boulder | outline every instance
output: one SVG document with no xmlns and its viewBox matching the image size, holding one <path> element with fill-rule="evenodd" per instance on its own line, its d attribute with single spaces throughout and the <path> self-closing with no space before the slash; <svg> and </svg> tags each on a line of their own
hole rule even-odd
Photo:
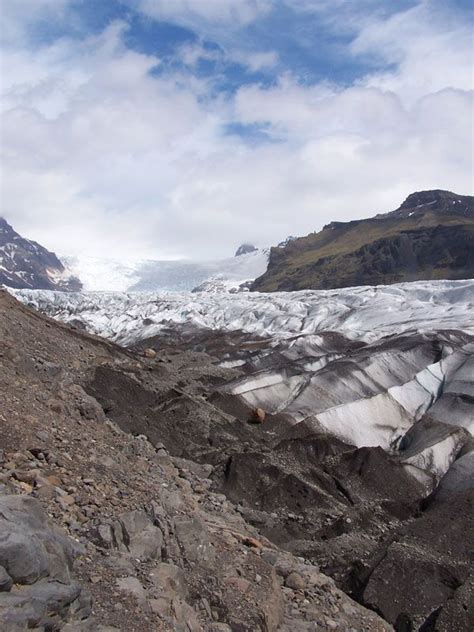
<svg viewBox="0 0 474 632">
<path fill-rule="evenodd" d="M 0 496 L 0 630 L 49 629 L 60 629 L 65 621 L 81 621 L 89 616 L 91 611 L 89 595 L 78 582 L 72 580 L 71 573 L 73 559 L 77 551 L 70 540 L 56 527 L 51 523 L 37 500 L 27 496 Z"/>
<path fill-rule="evenodd" d="M 0 566 L 0 592 L 11 590 L 10 589 L 13 583 L 13 581 L 11 577 L 7 572 L 3 566 Z"/>
<path fill-rule="evenodd" d="M 294 590 L 304 590 L 306 586 L 306 583 L 303 577 L 299 573 L 292 571 L 287 577 L 285 581 L 285 586 Z"/>
<path fill-rule="evenodd" d="M 261 408 L 257 407 L 253 411 L 249 421 L 252 423 L 257 424 L 261 424 L 265 421 L 266 415 L 265 411 Z"/>
<path fill-rule="evenodd" d="M 187 599 L 188 595 L 188 591 L 185 579 L 184 571 L 178 567 L 172 564 L 162 562 L 155 567 L 149 574 L 149 578 L 153 585 L 160 590 L 161 593 L 173 596 L 178 595 L 184 599 Z"/>
<path fill-rule="evenodd" d="M 116 521 L 111 524 L 102 524 L 97 527 L 96 537 L 100 546 L 110 549 L 116 548 L 120 551 L 128 553 L 141 561 L 146 561 L 154 559 L 161 559 L 161 551 L 163 543 L 163 537 L 160 529 L 155 526 L 152 521 L 144 511 L 135 510 L 121 514 Z"/>
<path fill-rule="evenodd" d="M 138 602 L 146 602 L 146 594 L 144 589 L 141 583 L 137 578 L 132 576 L 128 576 L 128 577 L 117 579 L 117 586 L 119 590 L 133 596 Z"/>
<path fill-rule="evenodd" d="M 203 521 L 198 518 L 177 517 L 174 521 L 174 528 L 177 541 L 183 558 L 186 563 L 192 562 L 199 563 L 204 566 L 209 563 L 213 562 L 216 554 L 211 544 L 208 531 Z"/>
<path fill-rule="evenodd" d="M 31 584 L 44 577 L 50 577 L 59 581 L 69 582 L 74 552 L 72 542 L 60 531 L 50 524 L 41 506 L 37 500 L 27 496 L 2 496 L 0 500 L 0 564 L 17 584 Z"/>
</svg>

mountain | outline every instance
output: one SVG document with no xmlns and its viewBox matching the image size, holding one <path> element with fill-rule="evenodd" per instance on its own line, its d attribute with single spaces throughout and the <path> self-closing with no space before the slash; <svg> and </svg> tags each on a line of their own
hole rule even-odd
<svg viewBox="0 0 474 632">
<path fill-rule="evenodd" d="M 238 291 L 242 284 L 247 290 L 252 281 L 266 271 L 270 251 L 247 244 L 240 246 L 235 256 L 220 260 L 201 261 L 183 260 L 168 261 L 127 259 L 110 259 L 82 256 L 57 256 L 40 245 L 19 235 L 4 219 L 0 217 L 0 284 L 8 287 L 68 291 L 148 291 L 208 291 L 217 292 Z"/>
<path fill-rule="evenodd" d="M 408 281 L 438 279 L 462 279 L 474 277 L 474 198 L 439 190 L 412 193 L 399 208 L 392 212 L 377 215 L 373 218 L 346 222 L 333 222 L 325 226 L 322 231 L 297 239 L 290 240 L 284 246 L 271 249 L 267 272 L 257 279 L 252 286 L 252 290 L 267 291 L 338 288 L 352 286 L 387 284 Z"/>
<path fill-rule="evenodd" d="M 190 291 L 209 282 L 210 288 L 220 287 L 224 290 L 229 290 L 254 279 L 264 273 L 268 264 L 269 249 L 255 249 L 248 251 L 244 248 L 239 256 L 219 260 L 203 261 L 182 260 L 168 261 L 119 259 L 103 259 L 99 258 L 62 256 L 62 259 L 70 270 L 81 279 L 85 290 L 96 291 Z"/>
<path fill-rule="evenodd" d="M 37 334 L 17 351 L 11 338 L 7 338 L 8 357 L 16 358 L 11 383 L 22 392 L 18 371 L 31 371 L 35 364 L 18 357 L 20 351 L 33 357 L 40 375 L 51 375 L 51 410 L 66 410 L 68 424 L 49 451 L 72 449 L 75 458 L 66 468 L 80 467 L 82 454 L 94 460 L 83 464 L 100 480 L 101 503 L 95 518 L 88 518 L 77 535 L 86 538 L 96 524 L 109 543 L 109 555 L 115 555 L 114 533 L 103 524 L 115 524 L 126 500 L 146 506 L 146 495 L 158 489 L 158 525 L 165 525 L 167 562 L 181 566 L 189 549 L 173 546 L 174 538 L 187 534 L 204 552 L 187 570 L 186 579 L 194 585 L 202 568 L 216 579 L 204 594 L 220 614 L 219 600 L 227 595 L 230 552 L 213 541 L 217 556 L 208 558 L 207 539 L 196 518 L 187 530 L 188 506 L 168 479 L 156 485 L 153 456 L 142 452 L 134 466 L 135 437 L 159 447 L 158 464 L 169 474 L 170 466 L 161 453 L 163 443 L 181 477 L 207 470 L 213 496 L 200 496 L 198 515 L 213 533 L 226 533 L 235 511 L 266 540 L 259 561 L 273 564 L 293 619 L 262 628 L 281 632 L 337 629 L 372 630 L 370 623 L 340 622 L 337 601 L 329 623 L 312 601 L 332 581 L 349 596 L 382 616 L 396 631 L 471 632 L 474 622 L 474 586 L 470 577 L 474 534 L 474 395 L 474 326 L 471 313 L 474 296 L 474 280 L 457 281 L 423 281 L 387 286 L 272 294 L 71 294 L 21 290 L 12 293 L 26 303 L 77 328 L 51 323 L 47 334 Z M 116 426 L 127 435 L 115 438 L 128 461 L 109 474 L 120 483 L 120 499 L 103 486 L 110 467 L 101 467 L 106 453 L 117 463 L 120 450 L 110 450 L 94 433 L 104 426 L 104 433 Z M 231 585 L 244 588 L 246 603 L 241 616 L 253 616 L 255 604 L 248 605 L 247 597 L 266 601 L 258 586 L 267 586 L 265 579 L 254 582 L 256 567 L 244 565 L 239 576 L 247 581 Z M 101 407 L 107 422 L 75 424 L 74 402 L 87 412 Z M 202 490 L 206 484 L 198 477 L 181 481 L 181 490 Z M 84 330 L 107 337 L 114 345 L 103 342 L 94 351 Z M 80 385 L 90 399 L 67 399 L 71 383 Z M 169 525 L 168 505 L 160 505 L 162 494 L 179 514 Z M 203 585 L 190 592 L 191 607 L 201 602 Z M 58 353 L 67 359 L 66 375 L 57 375 Z M 150 596 L 149 568 L 137 578 Z M 332 578 L 315 581 L 312 569 L 318 567 Z M 85 491 L 76 470 L 74 479 L 79 499 Z M 300 561 L 298 569 L 282 556 L 284 551 Z M 234 623 L 229 628 L 244 631 L 259 627 Z M 220 620 L 229 624 L 235 613 L 228 611 Z M 31 322 L 38 327 L 43 317 L 30 315 Z M 112 559 L 106 567 L 125 569 Z M 244 532 L 243 522 L 231 531 Z M 350 616 L 352 604 L 341 607 Z M 14 392 L 15 405 L 24 400 Z M 6 419 L 17 419 L 6 409 Z M 7 333 L 19 328 L 8 324 Z"/>
<path fill-rule="evenodd" d="M 256 251 L 258 249 L 252 244 L 244 243 L 238 248 L 235 254 L 236 257 L 251 253 L 252 252 Z"/>
<path fill-rule="evenodd" d="M 0 285 L 16 288 L 30 288 L 67 291 L 79 291 L 82 286 L 78 278 L 70 274 L 56 255 L 37 243 L 21 236 L 0 216 Z"/>
</svg>

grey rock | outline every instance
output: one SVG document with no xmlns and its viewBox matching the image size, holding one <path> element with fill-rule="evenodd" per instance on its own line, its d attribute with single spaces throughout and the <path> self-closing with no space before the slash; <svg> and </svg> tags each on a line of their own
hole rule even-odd
<svg viewBox="0 0 474 632">
<path fill-rule="evenodd" d="M 161 552 L 163 544 L 163 536 L 161 530 L 154 525 L 152 520 L 144 511 L 132 511 L 120 515 L 114 523 L 110 524 L 102 524 L 98 526 L 96 533 L 98 544 L 104 548 L 111 549 L 115 548 L 122 552 L 127 552 L 135 558 L 145 561 L 156 559 L 161 559 Z"/>
<path fill-rule="evenodd" d="M 119 522 L 123 543 L 131 554 L 142 561 L 161 558 L 161 550 L 163 542 L 163 538 L 160 530 L 152 524 L 151 519 L 143 512 L 137 511 L 133 511 L 120 515 Z M 115 530 L 116 540 L 120 531 L 116 525 Z"/>
<path fill-rule="evenodd" d="M 136 577 L 130 576 L 129 577 L 121 578 L 117 580 L 117 585 L 120 590 L 135 597 L 138 601 L 142 603 L 146 601 L 146 594 L 144 589 L 142 585 Z"/>
<path fill-rule="evenodd" d="M 179 598 L 161 598 L 148 601 L 152 611 L 158 613 L 163 619 L 167 619 L 172 623 L 174 632 L 202 632 L 202 628 L 195 612 L 191 606 L 183 600 Z"/>
<path fill-rule="evenodd" d="M 82 589 L 78 582 L 67 584 L 51 581 L 43 580 L 23 589 L 15 589 L 0 596 L 0 629 L 9 630 L 14 625 L 29 629 L 35 626 L 54 629 L 58 626 L 62 616 L 75 611 L 79 613 L 77 619 L 86 618 L 90 612 L 90 605 L 84 609 L 80 600 Z"/>
<path fill-rule="evenodd" d="M 65 619 L 72 622 L 86 619 L 91 613 L 90 599 L 88 593 L 82 589 L 81 585 L 71 579 L 71 570 L 76 548 L 62 532 L 51 524 L 38 501 L 28 496 L 2 496 L 0 501 L 0 576 L 3 590 L 0 594 L 0 630 L 51 629 L 60 629 Z"/>
<path fill-rule="evenodd" d="M 174 519 L 175 534 L 184 559 L 190 562 L 208 563 L 214 561 L 215 557 L 215 553 L 210 544 L 209 536 L 205 524 L 198 518 L 187 518 L 183 517 Z"/>
<path fill-rule="evenodd" d="M 286 577 L 285 584 L 286 586 L 294 590 L 303 590 L 306 586 L 306 582 L 300 574 L 296 572 L 292 572 Z"/>
<path fill-rule="evenodd" d="M 114 532 L 112 526 L 108 524 L 102 524 L 97 527 L 97 538 L 100 545 L 105 548 L 113 548 L 115 544 Z"/>
<path fill-rule="evenodd" d="M 184 599 L 186 599 L 188 595 L 188 591 L 183 570 L 172 564 L 162 562 L 150 571 L 149 578 L 155 587 L 159 588 L 161 592 L 167 595 L 172 596 L 178 595 Z"/>
<path fill-rule="evenodd" d="M 46 576 L 66 582 L 70 581 L 70 572 L 74 555 L 74 549 L 71 542 L 61 531 L 49 524 L 47 517 L 38 501 L 26 496 L 5 496 L 0 498 L 0 564 L 4 567 L 15 583 L 30 584 Z"/>
<path fill-rule="evenodd" d="M 9 591 L 13 583 L 12 579 L 3 566 L 0 566 L 0 592 Z"/>
</svg>

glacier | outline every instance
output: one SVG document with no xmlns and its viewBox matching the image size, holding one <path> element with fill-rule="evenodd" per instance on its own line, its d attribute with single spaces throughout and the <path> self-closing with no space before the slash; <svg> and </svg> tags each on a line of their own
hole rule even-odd
<svg viewBox="0 0 474 632">
<path fill-rule="evenodd" d="M 233 289 L 244 283 L 255 279 L 266 271 L 268 263 L 269 249 L 258 249 L 250 253 L 219 260 L 197 261 L 183 259 L 175 260 L 123 259 L 111 259 L 96 257 L 63 255 L 61 259 L 69 273 L 79 278 L 85 291 L 141 292 L 146 291 L 190 291 L 204 283 L 212 281 L 217 288 Z"/>
<path fill-rule="evenodd" d="M 126 346 L 151 344 L 159 348 L 163 336 L 186 331 L 228 332 L 252 337 L 256 345 L 230 345 L 219 358 L 222 366 L 239 368 L 240 376 L 217 389 L 216 403 L 225 407 L 231 401 L 250 410 L 259 407 L 266 411 L 270 419 L 282 416 L 293 425 L 302 424 L 313 432 L 326 432 L 351 445 L 359 447 L 378 446 L 397 456 L 407 471 L 425 484 L 429 494 L 459 458 L 472 451 L 474 427 L 474 280 L 461 281 L 427 281 L 384 286 L 276 293 L 107 292 L 70 293 L 26 290 L 14 290 L 13 294 L 22 301 L 56 319 L 77 326 Z"/>
<path fill-rule="evenodd" d="M 336 331 L 352 339 L 372 342 L 386 336 L 408 332 L 422 332 L 446 329 L 460 330 L 474 335 L 474 280 L 417 282 L 386 286 L 368 286 L 330 290 L 286 292 L 267 294 L 254 292 L 233 294 L 223 293 L 153 292 L 94 292 L 68 293 L 49 291 L 21 290 L 13 292 L 19 299 L 63 322 L 79 319 L 90 332 L 103 336 L 123 345 L 130 345 L 141 339 L 152 337 L 171 324 L 186 324 L 215 330 L 242 331 L 257 335 L 279 339 L 303 334 L 308 335 L 323 331 Z"/>
</svg>

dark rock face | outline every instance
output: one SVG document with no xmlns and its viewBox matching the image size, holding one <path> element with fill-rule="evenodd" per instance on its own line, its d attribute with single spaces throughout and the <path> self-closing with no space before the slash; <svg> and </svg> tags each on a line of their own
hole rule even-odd
<svg viewBox="0 0 474 632">
<path fill-rule="evenodd" d="M 16 288 L 41 289 L 69 291 L 79 291 L 83 286 L 76 277 L 68 276 L 63 265 L 56 255 L 35 242 L 22 237 L 0 216 L 0 285 Z"/>
<path fill-rule="evenodd" d="M 243 255 L 248 254 L 257 250 L 257 249 L 254 245 L 245 243 L 244 242 L 237 250 L 235 254 L 236 257 Z"/>
<path fill-rule="evenodd" d="M 254 282 L 252 289 L 262 291 L 341 288 L 350 286 L 386 284 L 408 281 L 442 279 L 464 279 L 474 277 L 474 198 L 443 191 L 425 191 L 410 195 L 398 210 L 369 219 L 346 222 L 334 222 L 324 227 L 322 231 L 289 242 L 282 247 L 272 249 L 267 272 Z"/>
</svg>

